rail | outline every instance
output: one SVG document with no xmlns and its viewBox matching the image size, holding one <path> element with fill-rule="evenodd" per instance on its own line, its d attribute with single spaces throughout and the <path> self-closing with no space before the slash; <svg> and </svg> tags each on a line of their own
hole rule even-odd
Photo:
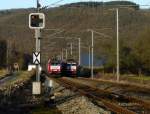
<svg viewBox="0 0 150 114">
<path fill-rule="evenodd" d="M 149 102 L 146 102 L 137 98 L 129 97 L 122 95 L 114 93 L 104 90 L 96 88 L 82 84 L 71 81 L 64 78 L 50 78 L 53 80 L 58 83 L 63 85 L 65 87 L 74 91 L 78 91 L 79 93 L 95 100 L 100 101 L 103 105 L 104 107 L 113 112 L 120 114 L 137 114 L 134 110 L 130 109 L 127 109 L 126 107 L 119 105 L 122 103 L 127 103 L 131 104 L 132 102 L 132 105 L 138 109 L 142 109 L 142 112 L 145 112 L 150 111 L 150 107 L 148 106 L 150 106 Z"/>
</svg>

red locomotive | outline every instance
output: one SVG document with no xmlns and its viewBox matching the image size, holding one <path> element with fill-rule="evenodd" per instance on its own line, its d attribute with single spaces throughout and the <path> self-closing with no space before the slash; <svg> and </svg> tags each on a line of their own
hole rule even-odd
<svg viewBox="0 0 150 114">
<path fill-rule="evenodd" d="M 60 74 L 61 72 L 61 63 L 58 61 L 53 61 L 49 60 L 48 62 L 47 69 L 48 73 L 51 74 Z"/>
</svg>

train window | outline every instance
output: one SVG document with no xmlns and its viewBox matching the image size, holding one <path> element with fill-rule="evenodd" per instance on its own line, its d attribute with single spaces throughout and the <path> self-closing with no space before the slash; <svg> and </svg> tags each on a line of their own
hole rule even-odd
<svg viewBox="0 0 150 114">
<path fill-rule="evenodd" d="M 55 65 L 60 65 L 60 63 L 53 62 L 50 64 Z"/>
</svg>

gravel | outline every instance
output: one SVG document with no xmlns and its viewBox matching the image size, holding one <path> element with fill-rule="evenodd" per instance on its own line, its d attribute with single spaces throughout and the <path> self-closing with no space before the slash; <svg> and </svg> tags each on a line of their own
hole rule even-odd
<svg viewBox="0 0 150 114">
<path fill-rule="evenodd" d="M 106 111 L 103 109 L 99 107 L 90 101 L 87 97 L 83 96 L 76 92 L 73 92 L 55 83 L 54 86 L 54 90 L 55 98 L 56 106 L 62 113 L 63 114 L 111 114 L 107 111 Z"/>
<path fill-rule="evenodd" d="M 101 109 L 88 100 L 86 97 L 82 96 L 77 96 L 79 97 L 76 97 L 65 102 L 58 105 L 57 106 L 58 109 L 62 111 L 62 114 L 105 114 L 101 112 L 103 112 L 102 109 Z"/>
</svg>

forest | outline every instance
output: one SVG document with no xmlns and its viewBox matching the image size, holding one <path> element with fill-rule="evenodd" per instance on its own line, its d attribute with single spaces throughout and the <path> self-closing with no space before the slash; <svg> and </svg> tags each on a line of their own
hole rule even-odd
<svg viewBox="0 0 150 114">
<path fill-rule="evenodd" d="M 89 46 L 91 43 L 91 36 L 90 32 L 85 31 L 88 29 L 92 29 L 98 32 L 108 35 L 112 37 L 112 39 L 108 39 L 103 36 L 100 36 L 94 33 L 94 51 L 94 55 L 100 59 L 104 60 L 103 67 L 109 72 L 113 72 L 116 67 L 116 11 L 110 11 L 109 9 L 119 7 L 119 22 L 120 56 L 120 65 L 121 73 L 133 73 L 138 74 L 139 72 L 149 76 L 150 72 L 150 44 L 149 46 L 150 38 L 150 9 L 140 9 L 139 5 L 135 3 L 131 2 L 124 2 L 116 1 L 114 2 L 104 2 L 106 3 L 98 2 L 84 2 L 68 4 L 59 7 L 55 7 L 41 10 L 41 12 L 44 12 L 46 16 L 46 28 L 52 29 L 65 30 L 55 36 L 61 37 L 61 36 L 66 37 L 80 37 L 81 41 L 84 46 Z M 23 69 L 25 68 L 24 64 L 32 61 L 32 52 L 34 51 L 35 47 L 34 31 L 29 29 L 28 24 L 28 14 L 36 11 L 32 8 L 28 9 L 16 9 L 12 10 L 0 11 L 1 18 L 0 19 L 0 40 L 7 42 L 9 49 L 10 55 L 7 62 L 10 64 L 14 62 L 19 62 Z M 58 54 L 61 49 L 65 47 L 66 40 L 57 39 L 56 42 L 60 45 L 54 45 L 52 49 L 47 46 L 51 44 L 51 40 L 54 36 L 48 36 L 56 32 L 54 31 L 48 31 L 42 30 L 42 42 L 41 47 L 43 59 L 43 64 L 47 63 L 48 57 Z M 1 66 L 6 66 L 2 61 L 7 61 L 1 59 Z M 1 52 L 0 56 L 7 56 Z M 4 47 L 1 45 L 0 48 L 2 51 Z M 88 52 L 84 48 L 82 52 Z M 128 7 L 121 8 L 126 5 L 128 5 Z M 109 28 L 111 29 L 104 29 Z"/>
</svg>

